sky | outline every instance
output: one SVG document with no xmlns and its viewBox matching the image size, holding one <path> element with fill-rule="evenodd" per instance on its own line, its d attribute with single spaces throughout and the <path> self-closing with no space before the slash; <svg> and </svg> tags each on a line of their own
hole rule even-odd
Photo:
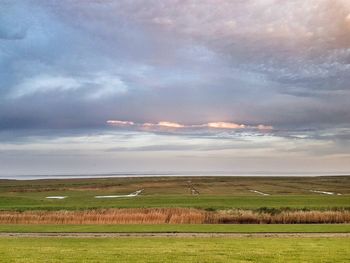
<svg viewBox="0 0 350 263">
<path fill-rule="evenodd" d="M 264 172 L 279 173 L 350 173 L 350 0 L 340 0 L 138 0 L 0 0 L 0 175 L 9 176 L 32 174 L 80 174 L 89 173 L 191 171 L 246 173 Z"/>
</svg>

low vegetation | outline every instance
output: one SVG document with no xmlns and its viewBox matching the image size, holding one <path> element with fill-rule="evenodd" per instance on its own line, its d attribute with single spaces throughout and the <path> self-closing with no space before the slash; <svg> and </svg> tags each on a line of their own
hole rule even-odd
<svg viewBox="0 0 350 263">
<path fill-rule="evenodd" d="M 152 209 L 142 208 L 137 208 L 133 209 L 113 209 L 73 211 L 26 211 L 22 212 L 12 211 L 6 211 L 0 212 L 0 224 L 301 224 L 322 223 L 326 224 L 333 223 L 350 223 L 350 211 L 345 210 L 333 211 L 301 211 L 297 210 L 276 212 L 273 213 L 242 210 L 207 211 L 198 209 L 174 208 L 156 208 Z"/>
<path fill-rule="evenodd" d="M 238 209 L 249 210 L 264 209 L 279 209 L 288 207 L 292 209 L 307 210 L 319 210 L 350 209 L 350 176 L 337 177 L 223 177 L 187 177 L 119 178 L 75 179 L 17 181 L 13 180 L 0 180 L 0 210 L 24 211 L 29 210 L 78 210 L 116 208 L 194 208 L 210 210 Z M 128 194 L 139 189 L 145 189 L 141 196 L 130 198 L 117 198 L 95 199 L 95 195 L 109 195 Z M 312 190 L 327 191 L 335 193 L 333 196 L 309 191 Z M 64 200 L 47 199 L 48 196 L 67 196 Z M 254 190 L 269 194 L 269 196 L 264 196 L 251 191 Z M 192 195 L 193 186 L 200 194 Z"/>
<path fill-rule="evenodd" d="M 13 180 L 0 180 L 0 224 L 101 224 L 105 225 L 112 224 L 305 224 L 320 223 L 325 224 L 350 222 L 350 177 L 344 176 L 337 177 L 228 177 L 193 177 L 121 178 L 77 179 L 17 181 Z M 128 194 L 138 189 L 145 189 L 141 196 L 134 197 L 112 198 L 98 199 L 93 197 L 100 195 L 109 195 Z M 68 196 L 63 200 L 47 199 L 48 196 Z M 312 192 L 311 189 L 319 191 L 327 191 L 333 195 Z M 268 197 L 258 194 L 254 191 L 269 193 Z"/>
<path fill-rule="evenodd" d="M 169 177 L 154 177 L 90 178 L 68 179 L 28 180 L 0 180 L 0 193 L 43 193 L 59 191 L 60 192 L 75 191 L 86 192 L 93 191 L 100 192 L 129 193 L 139 189 L 145 189 L 146 195 L 158 195 L 191 194 L 191 188 L 195 187 L 201 195 L 252 195 L 251 190 L 255 190 L 273 195 L 316 195 L 311 190 L 325 191 L 344 194 L 350 194 L 350 176 L 292 177 L 265 177 L 261 176 L 253 177 L 208 176 L 204 177 L 199 176 L 195 177 Z"/>
</svg>

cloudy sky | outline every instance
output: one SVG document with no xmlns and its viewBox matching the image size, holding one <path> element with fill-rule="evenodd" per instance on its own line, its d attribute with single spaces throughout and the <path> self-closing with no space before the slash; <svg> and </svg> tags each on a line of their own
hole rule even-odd
<svg viewBox="0 0 350 263">
<path fill-rule="evenodd" d="M 0 0 L 0 175 L 37 174 L 60 174 L 163 171 L 299 172 L 350 173 L 350 1 L 346 0 L 196 0 L 9 0 Z"/>
</svg>

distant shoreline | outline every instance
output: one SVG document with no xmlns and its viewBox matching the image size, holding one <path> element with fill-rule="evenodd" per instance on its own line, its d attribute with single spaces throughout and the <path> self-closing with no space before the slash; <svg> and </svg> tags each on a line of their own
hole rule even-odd
<svg viewBox="0 0 350 263">
<path fill-rule="evenodd" d="M 124 178 L 131 177 L 129 178 L 146 177 L 215 177 L 215 176 L 219 177 L 223 176 L 234 177 L 309 177 L 350 176 L 350 172 L 348 173 L 267 173 L 241 173 L 219 172 L 159 172 L 129 173 L 112 173 L 90 174 L 55 174 L 23 175 L 0 175 L 0 180 L 32 180 L 55 179 L 92 179 L 115 178 Z"/>
</svg>

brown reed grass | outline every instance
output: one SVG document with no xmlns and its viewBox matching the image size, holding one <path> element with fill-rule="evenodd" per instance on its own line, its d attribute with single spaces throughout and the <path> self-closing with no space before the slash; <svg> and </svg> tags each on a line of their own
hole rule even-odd
<svg viewBox="0 0 350 263">
<path fill-rule="evenodd" d="M 278 213 L 258 212 L 250 210 L 209 211 L 196 209 L 176 208 L 136 208 L 132 209 L 107 209 L 74 211 L 26 211 L 22 212 L 12 211 L 0 211 L 0 224 L 287 224 L 330 223 L 350 223 L 350 211 L 282 211 Z"/>
</svg>

